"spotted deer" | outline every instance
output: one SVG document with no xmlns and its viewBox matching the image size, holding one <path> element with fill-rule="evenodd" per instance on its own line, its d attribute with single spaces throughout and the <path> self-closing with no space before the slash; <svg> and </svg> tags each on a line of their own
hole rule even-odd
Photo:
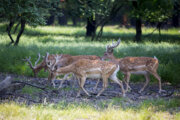
<svg viewBox="0 0 180 120">
<path fill-rule="evenodd" d="M 27 61 L 30 67 L 33 71 L 35 77 L 36 77 L 38 73 L 41 69 L 48 70 L 48 66 L 52 66 L 50 65 L 55 63 L 55 57 L 61 56 L 61 60 L 56 60 L 56 62 L 58 62 L 61 67 L 63 67 L 73 63 L 75 61 L 81 59 L 89 59 L 93 60 L 100 59 L 100 57 L 93 55 L 85 55 L 73 56 L 66 54 L 51 54 L 47 53 L 48 55 L 49 56 L 45 58 L 47 59 L 43 59 L 43 60 L 40 64 L 36 64 L 39 62 L 41 56 L 42 55 L 38 54 L 38 59 L 36 61 L 34 67 L 32 64 L 31 59 L 30 61 L 31 57 L 24 59 L 24 61 Z M 57 88 L 61 88 L 62 86 L 62 85 L 67 78 L 70 73 L 66 74 L 65 74 L 59 87 Z M 52 76 L 51 70 L 50 72 L 49 70 L 48 80 L 50 81 Z M 55 88 L 55 84 L 53 79 L 52 83 L 54 88 Z M 93 88 L 96 89 L 99 82 L 99 79 L 95 87 Z M 48 64 L 45 63 L 47 62 Z M 50 61 L 52 62 L 49 62 Z"/>
<path fill-rule="evenodd" d="M 46 61 L 48 67 L 50 68 L 51 65 L 51 68 L 53 64 L 58 64 L 56 65 L 59 67 L 64 67 L 71 64 L 76 61 L 80 59 L 86 59 L 95 60 L 99 60 L 102 59 L 98 56 L 92 55 L 85 55 L 71 56 L 65 57 L 57 55 L 56 58 L 60 58 L 61 59 L 56 59 L 56 63 L 55 62 L 55 56 L 53 60 L 51 59 L 47 59 L 49 58 L 49 54 L 48 52 L 46 56 L 48 56 L 45 61 Z M 59 87 L 60 89 L 62 85 L 66 79 L 66 77 L 70 74 L 72 73 L 68 73 L 66 75 L 65 73 L 65 77 L 61 80 L 63 81 L 61 83 Z M 56 79 L 52 79 L 52 74 L 53 74 L 51 71 L 51 76 L 48 77 L 49 80 L 52 80 L 53 86 L 55 86 L 54 80 Z M 94 88 L 95 89 L 96 89 L 99 82 L 99 79 L 97 83 Z M 53 77 L 55 77 L 54 75 Z"/>
<path fill-rule="evenodd" d="M 122 95 L 125 96 L 125 94 L 122 82 L 118 79 L 116 75 L 119 70 L 119 65 L 116 65 L 115 63 L 107 61 L 96 60 L 84 59 L 80 59 L 76 61 L 71 64 L 64 67 L 61 67 L 61 64 L 58 64 L 59 61 L 58 60 L 62 58 L 58 56 L 56 57 L 56 61 L 53 65 L 51 62 L 51 61 L 46 62 L 47 64 L 47 65 L 53 74 L 52 79 L 52 80 L 55 79 L 56 76 L 63 73 L 64 74 L 71 73 L 75 74 L 78 79 L 80 87 L 89 97 L 91 95 L 84 89 L 84 85 L 86 80 L 86 78 L 94 78 L 98 79 L 102 78 L 103 83 L 103 87 L 99 92 L 96 97 L 100 96 L 103 91 L 107 88 L 108 84 L 108 77 L 120 86 L 122 91 Z M 80 89 L 76 97 L 80 96 L 80 94 L 81 90 Z M 45 56 L 48 57 L 48 54 Z"/>
<path fill-rule="evenodd" d="M 41 57 L 40 53 L 38 53 L 38 58 L 35 62 L 34 67 L 31 61 L 31 57 L 27 58 L 27 57 L 24 59 L 23 60 L 28 62 L 28 64 L 32 70 L 34 74 L 34 77 L 37 77 L 37 75 L 43 68 L 46 72 L 47 70 L 47 66 L 45 62 L 45 59 L 43 59 L 40 63 L 39 65 L 38 63 Z M 52 54 L 48 56 L 48 60 L 50 60 L 54 61 L 54 57 L 58 55 L 59 57 L 61 55 L 62 58 L 71 56 L 72 55 L 64 54 L 58 54 L 54 55 L 56 54 Z"/>
<path fill-rule="evenodd" d="M 154 58 L 148 57 L 130 57 L 120 58 L 116 58 L 113 53 L 113 49 L 117 47 L 120 43 L 121 40 L 119 39 L 116 43 L 112 43 L 112 45 L 107 45 L 106 48 L 106 52 L 104 52 L 104 56 L 102 57 L 103 61 L 105 59 L 111 59 L 109 60 L 119 65 L 120 67 L 120 71 L 125 75 L 124 80 L 126 83 L 126 88 L 125 90 L 127 93 L 128 89 L 131 89 L 129 85 L 129 82 L 131 74 L 137 74 L 144 75 L 146 80 L 145 84 L 144 85 L 140 90 L 139 93 L 141 93 L 145 88 L 148 84 L 150 80 L 149 74 L 153 75 L 158 81 L 159 83 L 159 93 L 163 92 L 161 85 L 161 79 L 157 72 L 158 67 L 159 63 L 157 58 L 155 56 Z"/>
</svg>

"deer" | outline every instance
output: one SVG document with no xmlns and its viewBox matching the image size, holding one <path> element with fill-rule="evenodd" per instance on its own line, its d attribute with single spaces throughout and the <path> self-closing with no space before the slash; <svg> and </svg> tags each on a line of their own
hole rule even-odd
<svg viewBox="0 0 180 120">
<path fill-rule="evenodd" d="M 45 59 L 44 59 L 39 63 L 41 64 L 38 64 L 39 61 L 41 57 L 40 53 L 38 53 L 38 58 L 35 62 L 34 67 L 31 61 L 31 57 L 29 55 L 29 59 L 27 56 L 25 59 L 22 60 L 28 62 L 28 64 L 32 70 L 34 74 L 34 77 L 37 77 L 37 75 L 43 68 L 45 72 L 46 70 L 47 72 L 48 68 L 45 62 Z M 48 59 L 54 61 L 54 57 L 56 56 L 60 56 L 61 55 L 62 58 L 68 57 L 72 55 L 65 54 L 52 54 L 48 56 Z M 52 73 L 49 71 L 48 80 L 48 82 L 50 78 Z M 69 74 L 68 74 L 64 76 L 63 79 L 64 80 L 66 80 Z M 55 84 L 53 84 L 54 89 L 55 88 Z M 44 55 L 43 57 L 44 58 Z"/>
<path fill-rule="evenodd" d="M 161 81 L 161 79 L 157 72 L 158 67 L 159 63 L 158 59 L 155 56 L 154 58 L 150 57 L 130 57 L 120 58 L 116 58 L 113 53 L 113 49 L 117 47 L 120 43 L 121 41 L 120 39 L 115 43 L 112 42 L 112 45 L 108 45 L 106 46 L 106 50 L 103 55 L 102 60 L 108 59 L 113 62 L 119 65 L 120 66 L 120 70 L 125 76 L 123 80 L 124 80 L 126 84 L 126 88 L 125 91 L 131 90 L 130 85 L 129 87 L 129 82 L 131 74 L 137 74 L 144 75 L 146 80 L 144 86 L 137 92 L 142 93 L 148 84 L 150 80 L 150 74 L 152 75 L 158 80 L 159 84 L 159 93 L 163 92 L 166 90 L 162 90 Z"/>
<path fill-rule="evenodd" d="M 28 64 L 32 70 L 34 74 L 34 77 L 37 77 L 37 75 L 43 68 L 45 72 L 46 70 L 47 72 L 47 66 L 44 59 L 39 63 L 41 64 L 38 64 L 39 61 L 41 57 L 40 53 L 38 53 L 38 58 L 35 62 L 34 67 L 31 61 L 31 57 L 29 55 L 29 59 L 27 56 L 25 59 L 22 60 L 28 62 Z M 58 55 L 60 55 L 58 56 L 63 55 L 61 56 L 62 58 L 71 56 L 72 55 L 64 54 L 58 54 L 54 55 L 56 54 L 52 54 L 48 56 L 49 61 L 50 60 L 54 60 L 54 57 Z"/>
<path fill-rule="evenodd" d="M 28 64 L 32 70 L 34 74 L 35 77 L 37 77 L 38 72 L 42 69 L 44 69 L 46 71 L 48 70 L 49 72 L 48 79 L 48 81 L 51 81 L 51 75 L 52 77 L 51 73 L 52 74 L 50 70 L 49 71 L 48 68 L 45 61 L 51 61 L 52 65 L 55 61 L 55 57 L 60 56 L 62 56 L 60 57 L 64 60 L 59 61 L 58 59 L 57 62 L 61 63 L 61 66 L 66 66 L 72 63 L 77 60 L 82 59 L 91 59 L 93 60 L 98 59 L 102 59 L 98 56 L 92 55 L 85 55 L 73 56 L 66 54 L 49 54 L 48 52 L 48 56 L 45 60 L 44 58 L 43 61 L 39 64 L 37 64 L 39 61 L 41 57 L 40 53 L 38 53 L 38 58 L 35 62 L 35 63 L 34 67 L 31 61 L 31 57 L 27 58 L 27 57 L 24 59 L 23 60 L 28 62 Z M 59 90 L 62 86 L 62 85 L 67 78 L 70 74 L 70 73 L 66 74 L 65 74 L 62 80 L 60 81 L 62 81 L 58 88 Z M 94 88 L 95 89 L 96 89 L 98 84 L 100 80 L 99 79 Z M 53 86 L 55 89 L 55 81 L 56 80 L 52 81 Z M 75 78 L 74 74 L 73 77 L 74 78 Z M 48 64 L 50 64 L 49 62 Z M 63 59 L 64 58 L 66 59 Z"/>
<path fill-rule="evenodd" d="M 58 62 L 59 59 L 63 59 L 61 57 L 57 56 L 56 58 L 55 56 L 56 62 L 55 63 L 51 63 L 51 61 L 46 61 L 46 63 L 48 67 L 51 71 L 53 73 L 52 80 L 55 79 L 56 76 L 63 73 L 63 74 L 72 73 L 76 75 L 77 76 L 80 88 L 77 94 L 77 97 L 79 97 L 81 92 L 81 89 L 85 92 L 87 96 L 91 96 L 90 95 L 84 88 L 84 85 L 87 77 L 88 78 L 94 78 L 98 79 L 102 78 L 103 84 L 103 86 L 96 96 L 97 97 L 101 95 L 103 91 L 107 88 L 108 84 L 108 78 L 109 78 L 119 85 L 121 89 L 123 97 L 125 94 L 123 86 L 122 81 L 119 80 L 116 75 L 119 70 L 119 65 L 116 64 L 112 62 L 106 61 L 96 60 L 84 59 L 80 59 L 76 61 L 71 64 L 64 67 L 61 67 Z M 48 56 L 48 52 L 46 56 L 47 58 Z"/>
<path fill-rule="evenodd" d="M 98 60 L 102 59 L 98 56 L 94 55 L 83 55 L 73 56 L 63 57 L 63 55 L 60 57 L 59 56 L 59 55 L 54 56 L 54 58 L 54 59 L 47 59 L 49 58 L 49 53 L 47 51 L 46 56 L 48 56 L 44 61 L 46 61 L 47 65 L 45 66 L 48 66 L 50 68 L 50 65 L 51 67 L 54 63 L 55 65 L 55 60 L 56 60 L 56 64 L 58 64 L 58 67 L 64 67 L 71 64 L 76 61 L 80 59 L 87 59 L 94 60 Z M 72 74 L 70 73 L 66 74 L 65 74 L 64 78 L 63 78 L 61 83 L 58 88 L 58 89 L 62 87 L 62 85 L 66 79 L 69 74 Z M 53 75 L 52 71 L 51 74 L 48 78 L 48 80 L 51 80 L 53 85 L 54 87 L 55 85 L 54 81 L 55 79 L 52 80 L 52 73 Z M 99 78 L 98 81 L 95 86 L 94 89 L 96 89 L 100 80 Z M 55 59 L 56 56 L 56 58 L 59 57 L 57 58 L 61 58 L 61 59 Z M 75 76 L 73 75 L 74 77 L 72 78 L 75 78 Z M 50 71 L 52 70 L 48 70 Z M 55 77 L 54 75 L 53 77 Z"/>
</svg>

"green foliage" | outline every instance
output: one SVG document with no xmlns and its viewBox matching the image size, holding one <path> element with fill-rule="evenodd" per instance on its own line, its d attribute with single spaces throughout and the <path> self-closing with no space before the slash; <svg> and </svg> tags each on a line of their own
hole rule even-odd
<svg viewBox="0 0 180 120">
<path fill-rule="evenodd" d="M 82 4 L 81 2 L 82 5 L 80 5 L 80 9 L 81 15 L 85 17 L 86 18 L 91 17 L 93 13 L 94 21 L 95 19 L 95 15 L 101 16 L 105 16 L 109 15 L 110 11 L 110 9 L 112 6 L 113 1 L 109 0 L 90 0 L 92 1 L 88 0 L 84 0 Z M 107 6 L 108 5 L 110 6 Z"/>
<path fill-rule="evenodd" d="M 0 8 L 0 15 L 2 16 L 1 19 L 8 21 L 14 21 L 18 22 L 20 19 L 24 19 L 29 25 L 33 25 L 33 26 L 45 24 L 45 19 L 44 19 L 48 14 L 49 10 L 54 9 L 52 5 L 54 2 L 58 5 L 58 0 L 24 0 L 1 0 Z"/>
<path fill-rule="evenodd" d="M 32 95 L 41 91 L 43 90 L 36 88 L 28 86 L 25 86 L 22 90 L 23 95 L 24 94 L 27 94 Z"/>
<path fill-rule="evenodd" d="M 166 20 L 170 17 L 171 17 L 172 13 L 173 5 L 172 0 L 137 0 L 137 8 L 133 7 L 134 9 L 132 11 L 132 16 L 137 18 L 141 18 L 146 21 L 155 22 L 162 22 Z"/>
</svg>

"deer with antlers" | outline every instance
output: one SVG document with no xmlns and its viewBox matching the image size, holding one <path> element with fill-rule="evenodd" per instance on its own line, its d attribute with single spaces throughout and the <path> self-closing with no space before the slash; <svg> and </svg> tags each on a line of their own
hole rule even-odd
<svg viewBox="0 0 180 120">
<path fill-rule="evenodd" d="M 56 76 L 63 73 L 63 74 L 72 73 L 76 75 L 78 79 L 80 87 L 89 97 L 91 95 L 84 89 L 84 85 L 86 80 L 86 78 L 98 78 L 98 79 L 102 78 L 103 82 L 103 87 L 97 95 L 96 97 L 100 96 L 103 91 L 107 88 L 108 84 L 108 78 L 112 79 L 115 82 L 121 87 L 122 93 L 124 97 L 125 95 L 125 94 L 122 82 L 118 79 L 116 75 L 119 70 L 119 65 L 116 65 L 115 63 L 107 61 L 96 60 L 84 59 L 80 59 L 76 61 L 71 64 L 64 67 L 61 67 L 61 64 L 57 63 L 59 62 L 58 60 L 62 58 L 58 56 L 54 58 L 56 59 L 56 61 L 55 63 L 51 63 L 51 61 L 46 61 L 46 63 L 48 67 L 51 71 L 53 73 L 52 80 L 55 79 Z M 80 96 L 80 91 L 81 93 L 80 89 L 76 97 Z M 47 58 L 48 56 L 48 52 L 46 56 Z M 62 60 L 63 62 L 63 59 Z"/>
<path fill-rule="evenodd" d="M 43 68 L 46 72 L 47 68 L 47 66 L 44 59 L 43 60 L 39 65 L 38 63 L 41 57 L 40 53 L 38 53 L 38 58 L 35 62 L 34 67 L 31 61 L 31 57 L 27 58 L 27 57 L 24 59 L 23 60 L 28 62 L 28 64 L 32 70 L 34 74 L 35 77 L 37 77 L 37 75 Z M 48 60 L 52 60 L 53 61 L 55 56 L 58 56 L 56 55 L 60 56 L 61 55 L 62 58 L 71 56 L 72 55 L 65 54 L 57 54 L 55 55 L 53 54 L 48 56 Z"/>
<path fill-rule="evenodd" d="M 44 58 L 42 62 L 41 63 L 37 65 L 38 61 L 39 63 L 40 58 L 40 54 L 38 54 L 38 58 L 37 61 L 36 61 L 34 66 L 33 67 L 31 60 L 30 62 L 31 57 L 30 57 L 23 60 L 27 61 L 30 67 L 33 71 L 34 75 L 37 76 L 37 74 L 40 70 L 44 68 L 46 71 L 47 69 L 49 71 L 48 80 L 51 80 L 52 78 L 52 74 L 54 74 L 49 70 L 48 69 L 48 66 L 52 66 L 50 65 L 55 63 L 55 61 L 55 57 L 61 56 L 61 59 L 57 60 L 56 61 L 57 62 L 59 63 L 59 66 L 63 67 L 73 63 L 74 62 L 80 59 L 89 59 L 93 60 L 100 59 L 100 57 L 93 55 L 85 55 L 73 56 L 65 54 L 56 54 L 56 55 L 47 53 L 48 55 L 48 57 Z M 66 74 L 65 74 L 59 87 L 57 88 L 61 88 L 62 86 L 62 85 L 67 78 L 70 73 Z M 99 79 L 95 87 L 93 88 L 96 89 L 99 82 Z M 53 79 L 52 82 L 52 83 L 55 88 L 55 84 Z M 47 65 L 46 63 L 47 61 Z M 49 62 L 50 61 L 52 62 Z"/>
<path fill-rule="evenodd" d="M 84 55 L 74 56 L 62 57 L 61 55 L 61 57 L 57 55 L 57 57 L 56 55 L 52 61 L 52 59 L 48 59 L 48 58 L 49 57 L 49 53 L 47 53 L 46 58 L 45 60 L 47 64 L 48 67 L 52 66 L 54 64 L 58 64 L 59 65 L 55 67 L 64 67 L 69 65 L 76 61 L 80 60 L 81 59 L 86 59 L 95 60 L 99 60 L 102 59 L 98 56 L 92 55 Z M 55 77 L 55 73 L 54 75 L 52 71 L 51 73 L 51 76 L 48 77 L 49 80 L 52 80 L 53 86 L 55 86 L 54 80 L 56 79 L 51 79 Z M 62 79 L 62 81 L 59 87 L 57 88 L 61 88 L 62 85 L 66 79 L 64 79 L 71 73 L 67 73 L 66 75 L 65 73 L 65 78 Z M 99 82 L 99 79 L 97 83 L 94 88 L 95 89 L 96 89 Z M 62 58 L 60 59 L 54 59 L 56 58 Z M 49 71 L 51 71 L 50 69 Z M 55 62 L 56 60 L 56 63 Z"/>
<path fill-rule="evenodd" d="M 104 52 L 104 57 L 103 55 L 102 59 L 111 59 L 109 60 L 115 63 L 120 65 L 120 70 L 125 76 L 124 81 L 125 79 L 126 85 L 126 91 L 127 93 L 128 89 L 131 89 L 129 85 L 129 82 L 131 74 L 140 74 L 145 76 L 146 80 L 145 84 L 144 85 L 140 90 L 139 93 L 141 93 L 145 88 L 148 84 L 150 80 L 149 74 L 153 75 L 158 81 L 159 83 L 159 93 L 163 92 L 161 85 L 161 79 L 157 72 L 158 67 L 159 63 L 157 58 L 155 56 L 154 58 L 148 57 L 131 57 L 119 58 L 121 59 L 116 58 L 113 54 L 113 49 L 117 47 L 120 43 L 121 40 L 119 39 L 116 43 L 112 43 L 112 45 L 107 45 L 106 48 L 106 52 Z"/>
</svg>

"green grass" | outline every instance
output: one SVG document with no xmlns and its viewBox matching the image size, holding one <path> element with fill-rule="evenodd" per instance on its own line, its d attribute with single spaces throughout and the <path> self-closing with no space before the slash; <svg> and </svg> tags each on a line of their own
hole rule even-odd
<svg viewBox="0 0 180 120">
<path fill-rule="evenodd" d="M 42 56 L 47 52 L 54 54 L 59 53 L 75 55 L 95 55 L 102 56 L 105 50 L 106 45 L 111 43 L 112 40 L 116 40 L 120 37 L 122 41 L 120 45 L 115 49 L 115 56 L 119 58 L 129 56 L 143 56 L 152 57 L 156 56 L 160 63 L 158 71 L 161 77 L 163 82 L 167 81 L 174 84 L 179 84 L 180 82 L 179 78 L 180 70 L 180 36 L 179 29 L 172 28 L 167 30 L 161 30 L 162 35 L 160 37 L 157 31 L 152 35 L 146 38 L 146 35 L 152 32 L 154 28 L 143 28 L 143 43 L 134 43 L 133 41 L 135 33 L 135 29 L 132 28 L 128 29 L 124 28 L 120 28 L 117 26 L 108 26 L 104 28 L 104 32 L 101 41 L 91 41 L 91 38 L 85 38 L 85 27 L 59 26 L 48 26 L 33 28 L 26 26 L 25 32 L 21 38 L 20 43 L 18 47 L 10 46 L 12 47 L 5 47 L 10 41 L 9 36 L 5 32 L 5 24 L 0 24 L 0 56 L 0 71 L 7 73 L 12 73 L 29 76 L 32 76 L 33 74 L 27 63 L 26 63 L 21 60 L 27 56 L 31 56 L 33 63 L 37 58 L 37 53 L 41 53 Z M 141 76 L 132 76 L 131 81 L 143 81 L 145 77 Z M 41 77 L 47 77 L 47 73 L 41 71 L 38 76 Z M 152 77 L 152 81 L 156 80 Z M 123 77 L 119 74 L 120 78 Z"/>
<path fill-rule="evenodd" d="M 28 94 L 32 96 L 35 92 L 36 93 L 43 91 L 40 89 L 28 86 L 25 86 L 22 90 L 23 95 L 24 94 Z"/>
<path fill-rule="evenodd" d="M 121 103 L 125 101 L 126 100 L 117 100 L 117 97 L 115 101 L 119 103 L 114 104 L 116 103 L 109 104 L 115 100 L 113 98 L 112 101 L 106 103 L 109 105 L 105 108 L 101 108 L 99 105 L 93 106 L 93 104 L 84 102 L 80 103 L 72 102 L 74 103 L 68 103 L 64 101 L 61 102 L 57 104 L 49 104 L 45 105 L 41 104 L 37 105 L 32 105 L 28 106 L 24 104 L 20 104 L 12 102 L 8 103 L 1 103 L 0 106 L 0 117 L 1 119 L 12 120 L 10 119 L 17 120 L 22 120 L 25 118 L 28 120 L 36 119 L 39 120 L 86 120 L 84 119 L 93 120 L 125 120 L 123 119 L 130 120 L 179 120 L 180 118 L 180 113 L 175 110 L 180 106 L 180 102 L 178 99 L 164 100 L 148 100 L 138 104 L 139 106 L 138 108 L 132 107 L 132 106 L 124 108 L 122 107 Z M 162 110 L 158 108 L 163 108 L 161 107 L 165 108 Z M 176 103 L 173 102 L 178 102 Z"/>
</svg>

